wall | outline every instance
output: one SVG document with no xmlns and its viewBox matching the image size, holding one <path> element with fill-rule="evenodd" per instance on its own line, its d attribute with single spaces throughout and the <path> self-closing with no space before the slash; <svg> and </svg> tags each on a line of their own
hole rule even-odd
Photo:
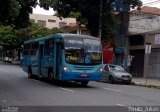
<svg viewBox="0 0 160 112">
<path fill-rule="evenodd" d="M 154 40 L 157 38 L 159 38 L 160 41 L 160 34 L 159 36 L 160 32 L 160 31 L 156 31 L 148 33 L 148 35 L 146 37 L 146 43 L 151 43 L 152 48 L 151 50 L 151 54 L 150 52 L 149 57 L 148 62 L 149 60 L 148 69 L 148 77 L 153 78 L 160 78 L 160 42 L 159 40 L 158 42 Z M 157 33 L 159 35 L 156 37 Z"/>
<path fill-rule="evenodd" d="M 154 31 L 160 29 L 160 16 L 156 15 L 149 14 L 137 13 L 130 13 L 129 24 L 129 28 L 128 30 L 129 34 L 146 33 L 144 32 Z"/>
<path fill-rule="evenodd" d="M 132 35 L 132 36 L 128 38 L 134 38 L 138 35 L 142 35 L 144 38 L 144 43 L 143 43 L 140 45 L 134 45 L 134 46 L 130 44 L 131 45 L 127 47 L 129 47 L 130 55 L 133 55 L 134 57 L 133 62 L 132 60 L 130 69 L 131 68 L 130 72 L 134 75 L 132 76 L 142 77 L 146 77 L 146 75 L 150 78 L 160 78 L 160 30 L 155 30 L 157 31 L 148 32 L 148 33 Z M 143 51 L 145 51 L 145 47 L 146 43 L 151 43 L 151 53 L 147 54 Z"/>
</svg>

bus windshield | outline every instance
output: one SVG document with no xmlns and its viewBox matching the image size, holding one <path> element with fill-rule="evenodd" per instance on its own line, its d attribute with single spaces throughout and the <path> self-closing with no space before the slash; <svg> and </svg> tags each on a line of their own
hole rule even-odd
<svg viewBox="0 0 160 112">
<path fill-rule="evenodd" d="M 102 59 L 101 44 L 99 40 L 87 38 L 88 39 L 84 38 L 77 38 L 69 37 L 71 38 L 67 37 L 69 38 L 64 38 L 65 52 L 65 58 L 67 63 L 86 65 L 87 63 L 87 65 L 91 65 L 100 64 L 102 61 Z"/>
</svg>

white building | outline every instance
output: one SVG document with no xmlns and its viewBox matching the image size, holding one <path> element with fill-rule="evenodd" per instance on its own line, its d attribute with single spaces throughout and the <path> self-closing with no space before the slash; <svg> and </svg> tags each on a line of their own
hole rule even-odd
<svg viewBox="0 0 160 112">
<path fill-rule="evenodd" d="M 76 19 L 74 18 L 64 18 L 60 19 L 59 17 L 50 15 L 46 15 L 34 14 L 30 14 L 30 19 L 36 23 L 37 23 L 46 27 L 50 29 L 55 27 L 59 28 L 67 26 L 72 26 L 76 25 Z"/>
<path fill-rule="evenodd" d="M 130 70 L 131 74 L 136 77 L 143 77 L 156 78 L 160 78 L 160 35 L 160 10 L 159 8 L 151 7 L 144 6 L 140 11 L 131 11 L 130 16 L 129 22 L 128 37 L 128 50 L 130 55 L 134 57 L 131 63 Z M 148 50 L 145 50 L 146 46 L 146 44 L 149 44 L 151 49 L 149 53 L 149 54 L 145 52 Z"/>
<path fill-rule="evenodd" d="M 142 33 L 146 32 L 153 31 L 160 29 L 160 9 L 155 7 L 151 7 L 145 6 L 143 7 L 142 7 L 140 11 L 136 10 L 130 12 L 129 27 L 128 31 L 130 35 L 131 34 L 135 34 Z"/>
</svg>

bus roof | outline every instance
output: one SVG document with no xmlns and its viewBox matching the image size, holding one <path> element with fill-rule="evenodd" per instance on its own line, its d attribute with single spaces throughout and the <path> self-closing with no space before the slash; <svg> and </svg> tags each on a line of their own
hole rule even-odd
<svg viewBox="0 0 160 112">
<path fill-rule="evenodd" d="M 63 33 L 64 34 L 60 34 L 65 38 L 66 37 L 72 37 L 79 38 L 83 38 L 94 39 L 98 40 L 100 39 L 92 36 L 86 35 L 75 34 Z"/>
<path fill-rule="evenodd" d="M 100 39 L 92 36 L 84 35 L 77 34 L 63 33 L 58 33 L 56 34 L 55 34 L 43 37 L 29 40 L 24 42 L 24 44 L 26 44 L 34 42 L 42 41 L 47 39 L 56 38 L 65 38 L 70 37 L 81 38 L 85 38 L 98 40 Z"/>
</svg>

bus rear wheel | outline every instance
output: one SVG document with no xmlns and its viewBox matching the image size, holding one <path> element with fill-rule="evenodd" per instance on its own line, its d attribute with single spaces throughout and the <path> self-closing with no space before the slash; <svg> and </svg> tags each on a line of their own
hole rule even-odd
<svg viewBox="0 0 160 112">
<path fill-rule="evenodd" d="M 52 70 L 49 70 L 48 75 L 48 80 L 51 82 L 53 79 L 53 74 Z"/>
<path fill-rule="evenodd" d="M 88 80 L 86 81 L 81 81 L 81 85 L 84 86 L 88 86 L 86 85 L 90 82 Z"/>
</svg>

